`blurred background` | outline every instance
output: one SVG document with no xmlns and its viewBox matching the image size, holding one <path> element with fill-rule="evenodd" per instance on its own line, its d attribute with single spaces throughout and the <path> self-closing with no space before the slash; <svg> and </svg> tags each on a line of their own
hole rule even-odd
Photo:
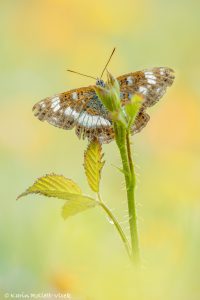
<svg viewBox="0 0 200 300">
<path fill-rule="evenodd" d="M 91 0 L 69 0 L 11 1 L 0 2 L 0 32 L 1 36 L 0 57 L 0 92 L 0 155 L 1 175 L 0 244 L 0 292 L 69 292 L 81 299 L 190 299 L 199 299 L 200 295 L 199 283 L 200 269 L 199 261 L 200 241 L 200 186 L 199 182 L 200 158 L 200 123 L 199 119 L 200 104 L 199 65 L 200 35 L 199 1 L 180 0 L 174 1 L 139 0 L 107 1 L 95 2 Z M 51 172 L 62 174 L 78 183 L 84 192 L 90 195 L 83 169 L 83 154 L 88 141 L 79 141 L 73 131 L 65 131 L 38 121 L 32 114 L 32 107 L 36 102 L 45 97 L 74 88 L 94 84 L 93 80 L 66 72 L 67 68 L 95 76 L 99 75 L 114 45 L 117 49 L 108 69 L 115 77 L 128 72 L 156 66 L 168 66 L 176 71 L 176 80 L 161 101 L 149 111 L 151 119 L 147 127 L 133 138 L 134 158 L 137 174 L 137 205 L 142 263 L 142 270 L 138 273 L 131 270 L 124 248 L 113 226 L 97 208 L 93 209 L 64 221 L 61 217 L 62 200 L 52 199 L 36 196 L 29 196 L 16 202 L 17 195 L 24 191 L 38 177 Z M 102 196 L 122 223 L 128 234 L 125 190 L 122 176 L 112 165 L 120 166 L 119 154 L 114 142 L 103 147 L 106 163 L 103 172 L 101 188 Z"/>
</svg>

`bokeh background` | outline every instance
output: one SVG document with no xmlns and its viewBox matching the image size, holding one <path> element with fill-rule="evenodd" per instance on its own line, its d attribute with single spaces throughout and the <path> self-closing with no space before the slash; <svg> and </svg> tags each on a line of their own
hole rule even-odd
<svg viewBox="0 0 200 300">
<path fill-rule="evenodd" d="M 70 292 L 82 299 L 200 299 L 199 281 L 200 273 L 199 257 L 200 249 L 200 120 L 200 83 L 199 55 L 200 49 L 199 19 L 200 2 L 186 0 L 168 1 L 144 0 L 104 1 L 97 2 L 90 0 L 47 0 L 11 1 L 0 2 L 0 33 L 1 37 L 0 56 L 0 144 L 0 184 L 1 201 L 0 218 L 0 292 Z M 97 208 L 64 221 L 60 215 L 62 200 L 32 196 L 16 201 L 16 196 L 30 186 L 37 177 L 52 172 L 63 174 L 77 182 L 87 194 L 91 194 L 87 185 L 83 168 L 83 154 L 88 142 L 78 140 L 73 131 L 65 131 L 38 121 L 33 115 L 31 110 L 34 103 L 47 96 L 73 88 L 89 85 L 95 83 L 90 79 L 66 72 L 67 67 L 98 77 L 114 45 L 118 48 L 109 66 L 110 72 L 116 76 L 132 71 L 155 66 L 170 66 L 176 71 L 175 83 L 160 102 L 149 110 L 151 120 L 146 128 L 133 139 L 135 161 L 138 179 L 137 188 L 137 205 L 142 263 L 142 270 L 138 273 L 131 270 L 122 244 L 113 226 Z M 117 149 L 114 142 L 103 147 L 106 161 L 101 185 L 102 195 L 127 230 L 127 217 L 124 184 L 121 175 L 112 165 L 121 165 Z"/>
</svg>

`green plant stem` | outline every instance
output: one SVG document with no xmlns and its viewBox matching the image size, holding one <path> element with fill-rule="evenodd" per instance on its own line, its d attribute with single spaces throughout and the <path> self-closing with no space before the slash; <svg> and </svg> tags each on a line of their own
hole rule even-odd
<svg viewBox="0 0 200 300">
<path fill-rule="evenodd" d="M 138 243 L 137 222 L 136 218 L 135 199 L 135 177 L 134 168 L 132 160 L 130 143 L 129 136 L 129 130 L 126 130 L 126 129 L 122 124 L 115 122 L 114 126 L 115 134 L 115 138 L 117 145 L 119 149 L 123 167 L 123 171 L 125 178 L 127 195 L 128 205 L 129 217 L 129 221 L 131 241 L 131 245 L 132 251 L 131 256 L 134 262 L 137 263 L 139 262 L 139 247 Z"/>
<path fill-rule="evenodd" d="M 102 200 L 100 195 L 98 192 L 97 196 L 98 194 L 99 205 L 101 206 L 115 226 L 122 240 L 128 255 L 130 258 L 132 257 L 131 250 L 128 239 L 127 239 L 125 234 L 123 230 L 118 221 L 111 211 L 107 206 Z"/>
<path fill-rule="evenodd" d="M 126 142 L 128 157 L 129 164 L 130 168 L 131 178 L 130 190 L 129 188 L 130 195 L 128 196 L 129 212 L 130 231 L 131 233 L 131 240 L 133 252 L 133 258 L 135 258 L 137 262 L 138 260 L 139 262 L 139 244 L 138 240 L 137 221 L 136 211 L 135 202 L 135 193 L 136 179 L 133 162 L 132 159 L 130 143 L 130 136 L 129 132 L 126 132 Z"/>
</svg>

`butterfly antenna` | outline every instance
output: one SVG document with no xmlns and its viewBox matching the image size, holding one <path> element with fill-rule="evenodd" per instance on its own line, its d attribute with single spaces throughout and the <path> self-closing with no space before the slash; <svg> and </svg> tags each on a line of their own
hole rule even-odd
<svg viewBox="0 0 200 300">
<path fill-rule="evenodd" d="M 84 74 L 71 70 L 68 69 L 67 71 L 73 73 L 86 77 L 87 77 L 97 80 L 97 78 L 95 78 L 95 77 Z"/>
<path fill-rule="evenodd" d="M 101 74 L 100 79 L 101 79 L 110 61 L 116 49 L 117 48 L 114 48 L 105 66 Z"/>
</svg>

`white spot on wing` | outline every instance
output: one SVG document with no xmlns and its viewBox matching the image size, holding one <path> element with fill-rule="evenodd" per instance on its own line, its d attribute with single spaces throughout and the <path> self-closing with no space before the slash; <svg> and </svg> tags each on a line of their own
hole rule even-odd
<svg viewBox="0 0 200 300">
<path fill-rule="evenodd" d="M 88 119 L 87 127 L 89 128 L 92 127 L 93 121 L 93 116 L 90 115 Z"/>
<path fill-rule="evenodd" d="M 101 127 L 101 117 L 99 117 L 97 121 L 97 127 Z"/>
<path fill-rule="evenodd" d="M 46 105 L 43 100 L 42 102 L 41 100 L 40 104 L 41 108 L 45 108 L 46 106 Z"/>
<path fill-rule="evenodd" d="M 82 126 L 86 127 L 88 120 L 89 116 L 86 112 L 83 120 L 82 125 Z"/>
<path fill-rule="evenodd" d="M 92 127 L 96 127 L 97 126 L 98 116 L 93 116 L 93 118 Z"/>
<path fill-rule="evenodd" d="M 92 115 L 89 114 L 85 112 L 83 113 L 82 113 L 78 119 L 78 123 L 82 126 L 88 128 L 103 127 L 110 126 L 110 122 L 104 118 L 100 116 Z"/>
<path fill-rule="evenodd" d="M 83 123 L 85 116 L 86 113 L 84 111 L 82 114 L 81 112 L 80 118 L 79 116 L 78 123 L 81 125 L 83 125 Z"/>
<path fill-rule="evenodd" d="M 57 96 L 55 97 L 50 101 L 52 101 L 51 108 L 54 108 L 56 106 L 58 106 L 56 105 L 60 103 L 60 100 L 58 96 Z"/>
<path fill-rule="evenodd" d="M 138 90 L 138 92 L 143 94 L 146 95 L 148 91 L 146 87 L 140 86 Z"/>
<path fill-rule="evenodd" d="M 54 112 L 57 112 L 60 108 L 61 107 L 60 104 L 57 104 L 53 109 Z"/>
<path fill-rule="evenodd" d="M 70 117 L 73 118 L 73 119 L 75 122 L 78 118 L 80 114 L 81 113 L 79 113 L 75 110 L 71 109 L 71 107 L 67 107 L 64 112 L 64 114 L 66 117 Z"/>
<path fill-rule="evenodd" d="M 132 76 L 128 76 L 127 79 L 128 85 L 132 85 L 133 83 L 133 77 Z"/>
<path fill-rule="evenodd" d="M 152 74 L 150 75 L 145 73 L 145 78 L 150 79 L 156 80 L 156 77 Z"/>
<path fill-rule="evenodd" d="M 152 79 L 147 79 L 147 82 L 150 84 L 156 84 L 156 81 Z"/>
<path fill-rule="evenodd" d="M 101 125 L 104 127 L 110 126 L 110 122 L 107 120 L 101 117 L 100 116 Z"/>
<path fill-rule="evenodd" d="M 64 114 L 67 116 L 71 115 L 72 111 L 73 110 L 69 107 L 68 106 L 65 110 Z"/>
<path fill-rule="evenodd" d="M 77 93 L 75 92 L 72 93 L 72 98 L 73 100 L 77 100 L 78 98 Z"/>
<path fill-rule="evenodd" d="M 73 110 L 71 114 L 74 118 L 75 120 L 79 117 L 79 113 L 77 111 Z"/>
</svg>

